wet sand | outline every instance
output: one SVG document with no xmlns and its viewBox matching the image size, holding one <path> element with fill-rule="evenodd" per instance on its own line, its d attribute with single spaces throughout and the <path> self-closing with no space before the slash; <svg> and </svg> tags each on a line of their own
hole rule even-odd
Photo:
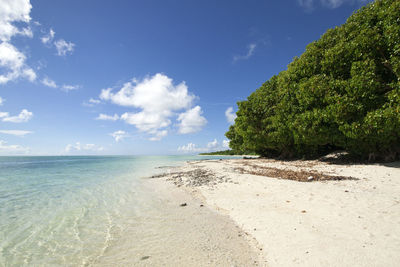
<svg viewBox="0 0 400 267">
<path fill-rule="evenodd" d="M 94 265 L 99 266 L 115 266 L 116 261 L 118 266 L 266 266 L 262 252 L 257 246 L 257 242 L 253 238 L 242 231 L 233 221 L 230 217 L 219 213 L 205 205 L 201 199 L 195 198 L 189 193 L 175 186 L 160 179 L 147 179 L 143 182 L 149 188 L 149 192 L 153 192 L 153 207 L 149 208 L 146 214 L 139 214 L 140 221 L 128 222 L 120 236 L 111 242 L 104 254 Z"/>
</svg>

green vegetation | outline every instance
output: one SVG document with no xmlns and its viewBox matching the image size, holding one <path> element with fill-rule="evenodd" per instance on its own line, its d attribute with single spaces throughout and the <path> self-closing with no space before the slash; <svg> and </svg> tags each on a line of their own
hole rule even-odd
<svg viewBox="0 0 400 267">
<path fill-rule="evenodd" d="M 198 154 L 200 155 L 239 155 L 234 152 L 236 151 L 230 150 L 222 150 L 224 151 L 209 152 L 203 153 Z"/>
<path fill-rule="evenodd" d="M 329 30 L 318 40 L 308 45 L 305 52 L 291 62 L 286 70 L 274 76 L 249 96 L 246 101 L 238 102 L 237 118 L 226 134 L 230 141 L 230 146 L 235 152 L 251 151 L 261 155 L 279 155 L 283 157 L 305 156 L 311 157 L 336 148 L 344 149 L 354 155 L 364 158 L 393 160 L 400 155 L 400 0 L 377 0 L 354 13 L 344 25 Z"/>
</svg>

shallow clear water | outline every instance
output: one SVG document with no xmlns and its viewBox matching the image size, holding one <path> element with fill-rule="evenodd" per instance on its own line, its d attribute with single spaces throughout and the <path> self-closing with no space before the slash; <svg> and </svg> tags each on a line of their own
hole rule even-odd
<svg viewBox="0 0 400 267">
<path fill-rule="evenodd" d="M 31 265 L 89 265 L 96 262 L 127 227 L 140 223 L 144 215 L 154 209 L 153 196 L 143 184 L 143 178 L 161 170 L 155 167 L 176 165 L 190 159 L 205 159 L 205 157 L 161 156 L 64 156 L 62 157 L 0 157 L 0 265 L 10 266 Z"/>
</svg>

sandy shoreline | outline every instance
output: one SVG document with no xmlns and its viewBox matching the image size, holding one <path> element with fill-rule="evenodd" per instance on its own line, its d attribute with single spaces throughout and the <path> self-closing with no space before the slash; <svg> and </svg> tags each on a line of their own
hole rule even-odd
<svg viewBox="0 0 400 267">
<path fill-rule="evenodd" d="M 170 169 L 166 175 L 157 180 L 173 184 L 203 201 L 212 209 L 231 218 L 246 234 L 255 238 L 268 266 L 397 266 L 400 261 L 400 163 L 359 165 L 339 164 L 331 164 L 319 161 L 281 161 L 262 159 L 232 159 L 230 160 L 210 160 L 189 162 L 182 167 Z M 279 179 L 280 176 L 289 177 L 293 180 Z"/>
</svg>

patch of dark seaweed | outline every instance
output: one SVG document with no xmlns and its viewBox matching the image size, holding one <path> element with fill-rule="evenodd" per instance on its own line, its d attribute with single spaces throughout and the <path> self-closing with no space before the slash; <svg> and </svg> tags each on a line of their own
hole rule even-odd
<svg viewBox="0 0 400 267">
<path fill-rule="evenodd" d="M 328 175 L 315 171 L 308 171 L 302 170 L 296 171 L 276 168 L 268 167 L 257 166 L 251 165 L 250 168 L 236 167 L 234 170 L 242 174 L 249 174 L 269 177 L 274 178 L 291 180 L 301 182 L 327 181 L 354 180 L 359 180 L 353 177 L 347 176 L 340 176 Z"/>
</svg>

